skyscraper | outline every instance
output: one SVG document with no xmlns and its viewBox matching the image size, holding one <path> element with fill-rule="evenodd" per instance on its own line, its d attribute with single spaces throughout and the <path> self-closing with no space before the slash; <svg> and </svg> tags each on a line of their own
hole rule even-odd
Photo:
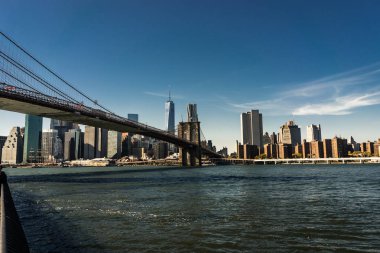
<svg viewBox="0 0 380 253">
<path fill-rule="evenodd" d="M 64 155 L 64 160 L 69 160 L 67 161 L 76 160 L 83 158 L 84 140 L 84 133 L 79 129 L 70 129 L 69 131 L 65 133 Z"/>
<path fill-rule="evenodd" d="M 285 144 L 290 144 L 294 146 L 301 143 L 301 129 L 296 125 L 294 121 L 288 121 L 286 124 L 280 127 L 279 136 L 279 142 Z"/>
<path fill-rule="evenodd" d="M 63 158 L 62 141 L 58 136 L 58 130 L 52 129 L 45 129 L 47 130 L 43 130 L 42 135 L 41 144 L 42 154 L 44 162 L 55 162 L 60 159 Z"/>
<path fill-rule="evenodd" d="M 117 159 L 121 157 L 121 153 L 122 147 L 121 149 L 122 140 L 122 136 L 120 132 L 114 131 L 108 131 L 108 142 L 107 153 L 107 157 L 113 159 Z"/>
<path fill-rule="evenodd" d="M 51 119 L 50 128 L 50 129 L 54 129 L 57 130 L 58 134 L 58 136 L 63 142 L 64 138 L 65 132 L 68 132 L 69 130 L 74 128 L 74 124 L 70 122 L 55 119 Z"/>
<path fill-rule="evenodd" d="M 35 158 L 37 153 L 41 150 L 42 127 L 42 117 L 27 114 L 26 116 L 25 114 L 25 126 L 24 139 L 23 158 L 23 162 L 26 163 L 31 162 L 35 162 L 37 161 L 33 161 L 33 156 Z"/>
<path fill-rule="evenodd" d="M 319 125 L 312 125 L 314 124 L 307 126 L 307 136 L 306 140 L 309 142 L 316 140 L 317 141 L 322 141 L 321 132 L 321 126 Z"/>
<path fill-rule="evenodd" d="M 262 114 L 258 112 L 260 111 L 258 110 L 251 110 L 250 112 L 244 113 L 241 114 L 241 134 L 242 144 L 246 144 L 255 145 L 259 147 L 263 147 L 263 131 Z"/>
<path fill-rule="evenodd" d="M 107 156 L 108 133 L 108 131 L 109 130 L 100 128 L 89 126 L 85 126 L 84 147 L 84 159 L 87 159 L 102 158 Z"/>
<path fill-rule="evenodd" d="M 16 164 L 22 162 L 23 148 L 23 140 L 21 135 L 21 131 L 20 127 L 13 127 L 8 136 L 6 140 L 2 149 L 2 163 Z"/>
<path fill-rule="evenodd" d="M 169 96 L 168 100 L 165 104 L 165 130 L 173 134 L 175 133 L 175 108 L 174 103 L 171 99 L 170 93 L 169 91 Z"/>
<path fill-rule="evenodd" d="M 138 122 L 138 114 L 128 114 L 128 120 L 132 120 L 133 121 Z"/>
</svg>

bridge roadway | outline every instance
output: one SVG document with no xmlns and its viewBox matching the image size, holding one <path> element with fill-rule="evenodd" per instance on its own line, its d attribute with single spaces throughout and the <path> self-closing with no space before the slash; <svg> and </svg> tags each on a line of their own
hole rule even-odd
<svg viewBox="0 0 380 253">
<path fill-rule="evenodd" d="M 159 129 L 121 117 L 117 115 L 109 113 L 80 104 L 75 103 L 55 97 L 49 96 L 41 93 L 28 90 L 1 82 L 0 85 L 0 109 L 10 111 L 67 121 L 122 132 L 128 132 L 147 136 L 174 144 L 184 148 L 194 148 L 199 145 L 186 140 L 179 138 L 175 135 Z M 201 147 L 202 154 L 210 157 L 221 158 L 221 155 L 207 148 Z"/>
</svg>

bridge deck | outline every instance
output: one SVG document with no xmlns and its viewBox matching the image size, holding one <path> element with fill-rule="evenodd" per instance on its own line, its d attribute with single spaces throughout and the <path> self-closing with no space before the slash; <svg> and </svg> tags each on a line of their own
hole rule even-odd
<svg viewBox="0 0 380 253">
<path fill-rule="evenodd" d="M 186 140 L 178 138 L 177 136 L 162 130 L 143 124 L 129 120 L 125 118 L 80 104 L 73 103 L 65 100 L 9 85 L 0 82 L 0 109 L 22 113 L 57 119 L 97 127 L 123 132 L 130 132 L 140 134 L 175 144 L 181 147 L 191 148 L 198 145 Z M 209 156 L 216 157 L 222 156 L 206 148 L 202 148 L 202 153 Z"/>
</svg>

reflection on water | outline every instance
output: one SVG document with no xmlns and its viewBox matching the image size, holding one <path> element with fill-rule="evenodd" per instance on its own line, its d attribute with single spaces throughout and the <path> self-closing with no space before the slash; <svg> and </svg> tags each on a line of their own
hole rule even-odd
<svg viewBox="0 0 380 253">
<path fill-rule="evenodd" d="M 279 165 L 273 166 L 226 166 L 191 169 L 173 168 L 96 168 L 6 169 L 15 202 L 29 242 L 32 252 L 197 252 L 308 251 L 361 251 L 380 252 L 380 165 L 327 165 L 315 166 Z"/>
</svg>

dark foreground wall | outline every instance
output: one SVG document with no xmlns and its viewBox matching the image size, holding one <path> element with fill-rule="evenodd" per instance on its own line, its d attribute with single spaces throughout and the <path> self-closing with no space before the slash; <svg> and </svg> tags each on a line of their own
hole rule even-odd
<svg viewBox="0 0 380 253">
<path fill-rule="evenodd" d="M 0 172 L 1 193 L 0 202 L 0 213 L 1 211 L 0 220 L 0 253 L 6 253 L 4 252 L 14 253 L 12 252 L 19 253 L 29 252 L 29 247 L 21 224 L 15 207 L 7 181 L 7 178 L 4 172 Z"/>
</svg>

